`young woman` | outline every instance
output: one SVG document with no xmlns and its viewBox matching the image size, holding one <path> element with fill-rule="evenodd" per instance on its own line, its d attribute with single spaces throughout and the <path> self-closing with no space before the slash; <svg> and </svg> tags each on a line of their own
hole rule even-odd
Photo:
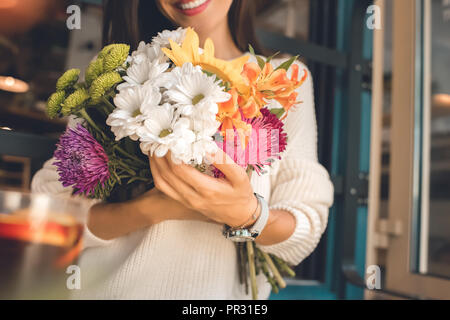
<svg viewBox="0 0 450 320">
<path fill-rule="evenodd" d="M 249 299 L 239 281 L 235 244 L 222 235 L 223 224 L 234 227 L 244 225 L 251 226 L 260 214 L 254 192 L 261 194 L 270 205 L 269 220 L 262 232 L 255 240 L 261 250 L 275 255 L 294 265 L 298 264 L 314 250 L 327 224 L 328 211 L 333 199 L 333 188 L 326 170 L 318 163 L 316 147 L 317 133 L 314 107 L 312 81 L 310 76 L 307 81 L 299 90 L 299 100 L 304 102 L 288 115 L 285 126 L 289 139 L 282 160 L 275 162 L 263 176 L 253 174 L 250 179 L 242 168 L 235 164 L 215 164 L 226 176 L 225 180 L 213 179 L 186 165 L 174 165 L 168 157 L 150 159 L 151 169 L 155 180 L 156 188 L 131 201 L 112 204 L 98 203 L 91 207 L 85 230 L 84 248 L 80 261 L 83 288 L 75 293 L 75 298 L 96 299 Z M 252 25 L 251 0 L 188 0 L 124 1 L 108 1 L 105 7 L 105 28 L 104 35 L 106 42 L 126 42 L 135 47 L 140 40 L 148 41 L 161 30 L 192 26 L 199 35 L 202 43 L 208 36 L 214 41 L 217 58 L 229 60 L 246 54 L 248 42 L 258 49 Z M 38 192 L 71 194 L 58 181 L 56 170 L 50 159 L 34 178 L 32 188 Z M 270 286 L 261 273 L 258 277 L 259 298 L 266 299 L 270 292 Z M 301 69 L 306 67 L 297 61 Z"/>
</svg>

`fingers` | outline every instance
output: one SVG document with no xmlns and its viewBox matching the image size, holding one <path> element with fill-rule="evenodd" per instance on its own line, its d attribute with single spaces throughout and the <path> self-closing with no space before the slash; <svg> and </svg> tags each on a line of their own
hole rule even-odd
<svg viewBox="0 0 450 320">
<path fill-rule="evenodd" d="M 152 157 L 150 163 L 153 163 L 154 168 L 157 168 L 157 174 L 159 175 L 160 183 L 162 182 L 162 188 L 166 188 L 170 194 L 169 195 L 175 193 L 175 199 L 183 203 L 188 206 L 192 207 L 196 203 L 200 202 L 200 196 L 192 187 L 177 176 L 173 172 L 170 166 L 166 157 L 160 158 L 156 157 Z"/>
<path fill-rule="evenodd" d="M 203 196 L 206 196 L 206 193 L 211 193 L 209 192 L 215 190 L 218 192 L 224 191 L 223 181 L 214 178 L 202 173 L 197 169 L 189 165 L 183 164 L 176 164 L 171 160 L 170 155 L 167 155 L 166 158 L 171 171 L 175 175 L 181 180 L 190 186 L 199 193 Z M 229 186 L 228 182 L 226 186 Z"/>
<path fill-rule="evenodd" d="M 247 181 L 248 181 L 248 177 L 246 171 L 240 166 L 235 163 L 224 151 L 219 149 L 215 155 L 208 156 L 209 161 L 211 161 L 214 166 L 222 172 L 230 183 L 234 186 L 238 186 Z"/>
<path fill-rule="evenodd" d="M 159 167 L 157 166 L 155 160 L 154 162 L 153 157 L 150 157 L 150 167 L 152 175 L 155 185 L 156 188 L 171 198 L 175 200 L 180 201 L 182 200 L 180 195 L 163 179 L 160 173 Z"/>
</svg>

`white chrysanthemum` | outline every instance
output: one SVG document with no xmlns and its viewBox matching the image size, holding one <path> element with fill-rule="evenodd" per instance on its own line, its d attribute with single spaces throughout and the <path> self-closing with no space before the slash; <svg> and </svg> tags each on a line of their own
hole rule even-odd
<svg viewBox="0 0 450 320">
<path fill-rule="evenodd" d="M 161 31 L 163 32 L 158 33 L 158 35 L 152 39 L 152 43 L 155 44 L 159 45 L 161 47 L 169 47 L 170 44 L 169 39 L 170 39 L 180 45 L 183 41 L 185 37 L 186 31 L 188 29 L 185 29 L 181 27 L 177 29 L 172 31 L 167 30 Z"/>
<path fill-rule="evenodd" d="M 155 60 L 161 63 L 167 62 L 169 60 L 168 58 L 161 49 L 159 45 L 151 43 L 146 43 L 142 41 L 141 41 L 138 46 L 137 50 L 133 51 L 131 55 L 131 58 L 133 62 L 139 63 L 143 60 L 147 59 L 153 62 Z"/>
<path fill-rule="evenodd" d="M 218 131 L 220 126 L 220 122 L 216 120 L 217 108 L 217 104 L 213 103 L 198 103 L 189 117 L 191 126 L 190 127 L 193 132 L 195 132 L 196 136 L 195 142 L 193 143 L 190 158 L 190 163 L 192 164 L 199 165 L 205 162 L 207 154 L 214 154 L 217 150 L 217 145 L 214 140 L 214 136 Z"/>
<path fill-rule="evenodd" d="M 188 162 L 191 157 L 191 152 L 192 144 L 195 140 L 195 134 L 189 129 L 190 125 L 189 119 L 176 116 L 174 106 L 169 104 L 165 104 L 155 107 L 146 115 L 146 119 L 143 126 L 137 131 L 141 142 L 140 146 L 143 153 L 148 155 L 149 153 L 158 157 L 163 157 L 170 150 L 175 161 L 179 161 Z"/>
<path fill-rule="evenodd" d="M 216 103 L 206 102 L 197 104 L 194 108 L 192 112 L 189 117 L 191 120 L 191 128 L 196 132 L 202 132 L 200 133 L 206 132 L 210 136 L 214 135 L 217 131 L 220 126 L 220 122 L 216 121 L 216 116 L 218 111 L 218 107 Z"/>
<path fill-rule="evenodd" d="M 199 66 L 193 66 L 192 63 L 185 63 L 181 68 L 179 67 L 174 68 L 170 73 L 170 81 L 168 81 L 166 86 L 167 90 L 164 94 L 167 99 L 173 103 L 178 105 L 183 115 L 190 115 L 197 104 L 215 104 L 227 101 L 230 99 L 230 95 L 222 90 L 224 89 L 219 86 L 215 79 L 204 73 Z"/>
<path fill-rule="evenodd" d="M 129 87 L 123 90 L 115 96 L 114 101 L 116 108 L 108 117 L 106 123 L 110 126 L 112 131 L 115 135 L 117 141 L 125 137 L 129 137 L 134 140 L 138 140 L 137 130 L 142 127 L 144 120 L 147 119 L 147 114 L 159 104 L 161 100 L 161 95 L 158 88 L 151 85 Z"/>
<path fill-rule="evenodd" d="M 132 61 L 126 72 L 126 76 L 122 78 L 126 81 L 122 83 L 117 87 L 119 91 L 131 86 L 142 85 L 147 82 L 151 82 L 154 86 L 159 87 L 166 85 L 165 81 L 169 77 L 164 73 L 169 67 L 169 63 L 161 63 L 157 60 L 151 61 L 146 58 Z"/>
<path fill-rule="evenodd" d="M 204 163 L 207 155 L 217 153 L 218 147 L 213 138 L 214 137 L 209 135 L 203 132 L 196 135 L 196 141 L 192 144 L 192 148 L 191 163 L 195 165 L 200 165 Z"/>
</svg>

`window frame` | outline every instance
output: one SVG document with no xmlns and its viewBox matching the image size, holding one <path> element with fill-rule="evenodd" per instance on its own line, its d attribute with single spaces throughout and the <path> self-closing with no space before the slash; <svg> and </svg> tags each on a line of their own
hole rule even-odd
<svg viewBox="0 0 450 320">
<path fill-rule="evenodd" d="M 389 187 L 389 223 L 400 221 L 402 226 L 402 232 L 390 239 L 386 262 L 386 286 L 391 289 L 428 298 L 445 299 L 450 299 L 450 280 L 429 275 L 413 272 L 417 261 L 416 255 L 418 243 L 417 239 L 424 226 L 420 226 L 419 219 L 426 205 L 423 200 L 426 195 L 426 190 L 419 189 L 424 181 L 417 183 L 417 179 L 423 179 L 422 171 L 428 167 L 427 158 L 422 156 L 429 146 L 426 140 L 428 127 L 423 127 L 421 122 L 429 120 L 430 104 L 424 102 L 428 93 L 423 91 L 423 77 L 418 77 L 417 67 L 427 68 L 427 59 L 428 49 L 420 48 L 423 44 L 420 34 L 416 31 L 422 27 L 422 13 L 425 18 L 425 36 L 427 32 L 427 10 L 430 10 L 430 0 L 416 0 L 413 6 L 410 0 L 396 0 L 394 4 L 393 21 L 393 72 L 391 146 L 390 182 Z M 416 132 L 418 123 L 422 132 Z M 425 39 L 425 48 L 429 40 Z"/>
</svg>

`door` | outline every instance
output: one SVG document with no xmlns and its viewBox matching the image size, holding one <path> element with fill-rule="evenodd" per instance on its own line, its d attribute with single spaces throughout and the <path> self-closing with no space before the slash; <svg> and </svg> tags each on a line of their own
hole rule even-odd
<svg viewBox="0 0 450 320">
<path fill-rule="evenodd" d="M 374 116 L 380 120 L 375 124 L 384 130 L 374 130 L 374 156 L 381 156 L 383 160 L 373 167 L 374 183 L 371 190 L 373 221 L 370 232 L 367 258 L 369 262 L 383 266 L 383 288 L 403 294 L 405 298 L 423 298 L 450 299 L 450 153 L 450 75 L 448 71 L 450 60 L 450 0 L 396 0 L 383 2 L 385 6 L 392 6 L 391 26 L 384 35 L 392 40 L 387 42 L 379 38 L 378 46 L 392 42 L 392 48 L 375 48 L 377 64 L 383 65 L 381 59 L 390 60 L 388 73 L 378 75 L 374 106 L 384 110 L 384 115 L 379 112 Z M 373 292 L 368 292 L 368 296 L 373 296 Z"/>
</svg>

